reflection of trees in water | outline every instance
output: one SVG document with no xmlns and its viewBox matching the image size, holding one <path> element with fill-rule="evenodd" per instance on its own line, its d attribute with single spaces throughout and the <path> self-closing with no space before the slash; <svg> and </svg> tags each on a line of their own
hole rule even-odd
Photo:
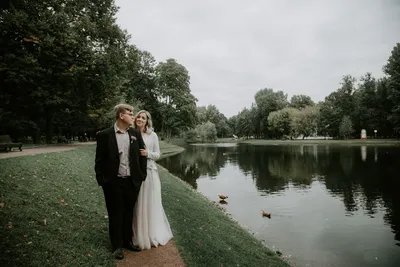
<svg viewBox="0 0 400 267">
<path fill-rule="evenodd" d="M 330 153 L 323 156 L 329 158 L 330 164 L 321 172 L 325 177 L 325 183 L 327 190 L 333 194 L 333 195 L 341 197 L 346 208 L 346 212 L 350 215 L 357 210 L 357 203 L 355 199 L 355 193 L 359 191 L 358 185 L 351 177 L 351 173 L 353 172 L 354 164 L 354 159 L 357 155 L 354 154 L 354 149 L 350 148 L 339 148 L 335 149 L 332 149 Z"/>
<path fill-rule="evenodd" d="M 340 152 L 340 164 L 345 174 L 348 175 L 352 172 L 353 166 L 354 151 L 351 149 L 345 149 Z"/>
<path fill-rule="evenodd" d="M 196 166 L 189 166 L 184 164 L 184 160 L 181 155 L 176 155 L 171 157 L 170 157 L 160 160 L 158 163 L 164 167 L 167 168 L 169 172 L 179 177 L 183 180 L 190 184 L 193 188 L 197 189 L 197 185 L 196 181 L 199 176 L 200 178 L 200 172 L 194 167 Z"/>
<path fill-rule="evenodd" d="M 270 192 L 283 191 L 287 181 L 272 176 L 268 168 L 268 163 L 269 155 L 265 151 L 264 147 L 257 146 L 239 145 L 238 149 L 237 160 L 238 165 L 241 170 L 246 174 L 251 175 L 258 189 L 263 191 Z"/>
<path fill-rule="evenodd" d="M 257 146 L 239 146 L 238 164 L 243 172 L 251 174 L 259 190 L 270 192 L 283 190 L 290 180 L 296 187 L 306 187 L 311 184 L 313 177 L 319 173 L 318 168 L 325 165 L 324 161 L 319 162 L 318 157 L 318 150 L 317 146 L 269 146 L 265 147 Z"/>
<path fill-rule="evenodd" d="M 363 151 L 358 148 L 346 148 L 333 152 L 325 156 L 330 158 L 331 163 L 324 173 L 325 177 L 325 183 L 328 191 L 335 195 L 341 196 L 347 210 L 350 214 L 356 210 L 359 205 L 371 216 L 377 212 L 382 202 L 386 208 L 385 221 L 390 224 L 395 234 L 395 239 L 400 241 L 400 196 L 397 191 L 400 187 L 399 172 L 399 166 L 395 163 L 396 157 L 391 153 L 395 152 L 399 156 L 399 151 L 393 148 L 367 148 L 367 153 L 371 157 L 365 157 L 365 150 Z M 342 159 L 351 156 L 352 158 L 352 165 L 351 169 L 343 168 Z M 380 151 L 379 160 L 374 154 L 381 150 L 387 150 L 384 152 Z"/>
<path fill-rule="evenodd" d="M 395 234 L 395 239 L 400 242 L 400 196 L 398 191 L 400 187 L 398 159 L 392 154 L 385 153 L 384 155 L 380 155 L 379 159 L 376 163 L 374 157 L 367 158 L 366 162 L 360 167 L 360 171 L 353 174 L 361 185 L 364 191 L 363 192 L 367 200 L 366 204 L 370 207 L 372 212 L 376 207 L 380 199 L 382 199 L 386 209 L 386 214 L 384 217 L 385 221 L 392 226 L 393 231 Z"/>
<path fill-rule="evenodd" d="M 310 185 L 313 179 L 318 173 L 318 165 L 317 158 L 315 154 L 316 148 L 312 146 L 287 146 L 283 148 L 284 152 L 278 153 L 269 158 L 268 164 L 269 170 L 273 176 L 276 176 L 287 181 L 291 181 L 295 185 L 301 187 Z"/>
<path fill-rule="evenodd" d="M 186 151 L 173 157 L 160 160 L 159 164 L 165 167 L 172 173 L 180 177 L 195 188 L 197 188 L 197 184 L 196 180 L 201 176 L 205 176 L 216 177 L 221 169 L 224 165 L 226 160 L 226 154 L 230 152 L 234 151 L 235 147 L 225 147 L 203 146 L 188 146 Z"/>
<path fill-rule="evenodd" d="M 399 151 L 394 148 L 367 148 L 367 151 L 358 147 L 330 147 L 320 146 L 316 148 L 312 146 L 269 146 L 265 147 L 251 146 L 238 146 L 237 163 L 242 171 L 252 175 L 258 189 L 267 192 L 283 191 L 289 181 L 298 186 L 308 186 L 316 174 L 322 175 L 328 192 L 341 198 L 345 206 L 347 214 L 352 215 L 360 206 L 370 217 L 375 214 L 383 202 L 386 208 L 385 221 L 390 224 L 400 245 L 400 194 L 396 193 L 400 185 L 399 173 L 400 167 L 396 164 L 393 152 L 400 156 Z M 379 152 L 379 158 L 375 155 Z"/>
<path fill-rule="evenodd" d="M 373 148 L 367 147 L 367 152 L 359 147 L 311 146 L 262 146 L 240 145 L 236 147 L 189 147 L 186 152 L 169 159 L 163 160 L 162 165 L 185 180 L 196 188 L 196 179 L 203 175 L 210 176 L 216 176 L 227 160 L 237 164 L 245 174 L 251 175 L 258 189 L 268 193 L 283 191 L 290 181 L 297 186 L 309 186 L 316 174 L 320 175 L 329 193 L 340 198 L 343 202 L 347 213 L 351 216 L 360 206 L 368 215 L 373 216 L 381 207 L 381 202 L 386 209 L 385 220 L 392 227 L 396 240 L 400 241 L 400 195 L 397 191 L 400 186 L 400 181 L 399 177 L 400 167 L 396 161 L 395 155 L 400 156 L 399 150 L 395 148 Z M 379 157 L 376 156 L 379 151 Z"/>
</svg>

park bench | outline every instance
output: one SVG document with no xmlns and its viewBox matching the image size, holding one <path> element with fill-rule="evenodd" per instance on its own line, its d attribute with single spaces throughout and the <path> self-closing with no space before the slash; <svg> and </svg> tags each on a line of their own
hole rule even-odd
<svg viewBox="0 0 400 267">
<path fill-rule="evenodd" d="M 8 135 L 0 135 L 0 148 L 4 148 L 6 152 L 11 151 L 12 148 L 14 147 L 18 147 L 21 152 L 22 150 L 22 143 L 16 143 L 12 142 L 10 136 Z"/>
</svg>

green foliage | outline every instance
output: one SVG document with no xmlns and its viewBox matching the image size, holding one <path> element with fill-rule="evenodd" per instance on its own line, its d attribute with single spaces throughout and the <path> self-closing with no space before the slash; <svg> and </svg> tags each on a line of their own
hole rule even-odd
<svg viewBox="0 0 400 267">
<path fill-rule="evenodd" d="M 217 131 L 217 136 L 222 138 L 227 136 L 231 134 L 231 129 L 228 123 L 228 121 L 226 117 L 221 113 L 219 111 L 215 105 L 208 105 L 207 107 L 201 106 L 203 107 L 197 107 L 196 118 L 197 116 L 197 123 L 200 124 L 204 123 L 208 121 L 212 122 L 215 126 Z"/>
<path fill-rule="evenodd" d="M 355 128 L 359 133 L 361 129 L 365 129 L 369 132 L 373 132 L 374 129 L 378 129 L 381 118 L 381 113 L 379 109 L 379 98 L 377 94 L 377 83 L 375 79 L 371 76 L 371 73 L 367 73 L 364 77 L 361 78 L 361 83 L 356 91 L 354 95 L 355 105 L 355 113 L 353 117 Z"/>
<path fill-rule="evenodd" d="M 196 126 L 196 128 L 188 131 L 186 135 L 185 140 L 188 142 L 203 142 L 201 143 L 208 142 L 215 142 L 217 139 L 217 130 L 215 124 L 209 121 L 206 122 Z"/>
<path fill-rule="evenodd" d="M 191 94 L 190 87 L 190 77 L 186 68 L 173 59 L 169 59 L 165 62 L 160 62 L 155 69 L 156 74 L 155 81 L 158 95 L 158 99 L 161 104 L 160 109 L 162 125 L 161 126 L 161 133 L 168 139 L 174 134 L 187 130 L 195 126 L 196 122 L 196 103 L 197 99 Z"/>
<path fill-rule="evenodd" d="M 156 130 L 161 132 L 161 136 L 175 134 L 195 126 L 196 100 L 189 89 L 190 79 L 187 69 L 172 59 L 158 65 L 150 52 L 139 50 L 136 46 L 128 44 L 129 36 L 115 22 L 116 7 L 113 0 L 33 1 L 15 0 L 9 5 L 5 5 L 0 11 L 0 49 L 8 52 L 0 55 L 0 76 L 2 89 L 0 93 L 2 108 L 0 114 L 1 134 L 10 134 L 15 139 L 23 139 L 28 136 L 32 136 L 35 142 L 39 141 L 44 132 L 48 143 L 54 134 L 70 136 L 88 132 L 92 135 L 100 129 L 110 126 L 113 120 L 112 109 L 117 103 L 126 102 L 142 109 L 147 109 L 152 115 Z"/>
<path fill-rule="evenodd" d="M 282 138 L 284 136 L 288 136 L 293 137 L 295 132 L 294 131 L 294 127 L 293 123 L 295 114 L 299 111 L 297 109 L 289 107 L 276 111 L 274 111 L 269 114 L 268 119 L 269 128 L 272 134 L 278 138 Z"/>
<path fill-rule="evenodd" d="M 389 120 L 393 123 L 395 128 L 399 131 L 400 129 L 400 43 L 397 43 L 393 49 L 387 63 L 383 68 L 384 72 L 388 75 L 387 84 L 389 91 L 389 98 L 393 104 L 391 112 L 389 116 Z"/>
<path fill-rule="evenodd" d="M 299 94 L 301 95 L 293 95 L 291 99 L 290 104 L 291 107 L 299 109 L 304 108 L 307 106 L 313 106 L 314 104 L 310 96 Z"/>
<path fill-rule="evenodd" d="M 300 110 L 295 111 L 293 115 L 292 130 L 292 132 L 296 133 L 297 136 L 302 135 L 304 140 L 304 138 L 312 135 L 317 133 L 317 129 L 318 125 L 320 111 L 319 113 L 319 107 L 315 106 L 306 106 L 306 107 Z"/>
<path fill-rule="evenodd" d="M 8 53 L 1 55 L 0 71 L 2 86 L 2 90 L 0 98 L 6 110 L 13 114 L 6 120 L 24 119 L 37 125 L 36 130 L 40 129 L 45 131 L 49 143 L 55 128 L 62 127 L 67 123 L 69 127 L 77 127 L 88 120 L 88 110 L 103 106 L 104 101 L 113 97 L 121 83 L 119 78 L 123 68 L 120 63 L 124 56 L 124 48 L 127 40 L 124 34 L 115 23 L 114 17 L 116 9 L 112 1 L 37 1 L 30 3 L 21 0 L 12 2 L 9 8 L 0 10 L 1 25 L 0 48 Z M 12 132 L 15 127 L 13 124 L 8 124 L 4 132 Z M 31 131 L 26 135 L 34 135 Z"/>
<path fill-rule="evenodd" d="M 344 137 L 346 140 L 354 131 L 352 121 L 351 122 L 350 116 L 345 115 L 342 120 L 339 127 L 339 132 L 340 136 Z"/>
<path fill-rule="evenodd" d="M 264 89 L 260 90 L 255 94 L 255 102 L 257 107 L 257 111 L 259 119 L 259 125 L 255 126 L 259 128 L 259 132 L 261 136 L 268 136 L 268 117 L 269 113 L 282 109 L 288 106 L 287 95 L 282 91 L 273 92 L 275 90 L 268 88 Z"/>
<path fill-rule="evenodd" d="M 268 117 L 268 123 L 272 134 L 277 137 L 280 138 L 287 136 L 291 138 L 296 137 L 302 135 L 303 139 L 315 133 L 316 134 L 319 117 L 319 107 L 315 106 L 307 106 L 300 109 L 290 107 L 286 108 L 276 111 L 270 113 Z"/>
</svg>

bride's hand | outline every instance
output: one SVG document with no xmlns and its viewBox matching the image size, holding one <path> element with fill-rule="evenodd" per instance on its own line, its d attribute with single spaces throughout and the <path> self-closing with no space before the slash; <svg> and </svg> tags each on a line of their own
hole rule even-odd
<svg viewBox="0 0 400 267">
<path fill-rule="evenodd" d="M 147 150 L 143 149 L 140 149 L 140 155 L 146 157 L 148 156 L 148 154 Z"/>
</svg>

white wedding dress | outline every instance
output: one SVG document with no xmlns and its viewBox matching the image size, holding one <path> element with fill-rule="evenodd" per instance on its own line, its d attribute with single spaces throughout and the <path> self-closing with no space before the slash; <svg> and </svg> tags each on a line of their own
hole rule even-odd
<svg viewBox="0 0 400 267">
<path fill-rule="evenodd" d="M 164 245 L 173 237 L 169 222 L 163 209 L 161 193 L 161 185 L 157 167 L 155 160 L 160 157 L 160 151 L 158 137 L 155 132 L 151 131 L 152 132 L 142 134 L 148 153 L 147 168 L 147 178 L 142 184 L 134 210 L 133 227 L 133 244 L 140 247 L 142 249 L 149 249 L 153 246 Z"/>
</svg>

